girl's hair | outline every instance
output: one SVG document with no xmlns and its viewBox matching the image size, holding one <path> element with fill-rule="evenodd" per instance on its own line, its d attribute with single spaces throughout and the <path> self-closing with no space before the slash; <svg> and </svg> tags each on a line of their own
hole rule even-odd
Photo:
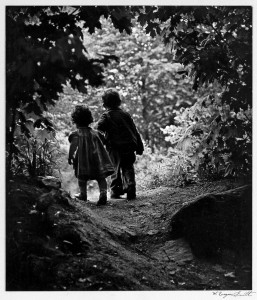
<svg viewBox="0 0 257 300">
<path fill-rule="evenodd" d="M 107 90 L 102 97 L 104 106 L 105 106 L 109 108 L 116 108 L 120 106 L 121 104 L 121 100 L 118 92 L 112 89 L 108 90 Z"/>
<path fill-rule="evenodd" d="M 81 127 L 85 127 L 89 125 L 89 124 L 93 122 L 93 119 L 92 114 L 88 107 L 84 105 L 77 105 L 71 115 L 72 119 L 72 122 L 76 124 L 77 126 Z"/>
</svg>

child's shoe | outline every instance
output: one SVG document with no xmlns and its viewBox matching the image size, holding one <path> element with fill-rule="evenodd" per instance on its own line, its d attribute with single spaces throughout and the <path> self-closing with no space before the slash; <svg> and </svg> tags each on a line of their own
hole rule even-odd
<svg viewBox="0 0 257 300">
<path fill-rule="evenodd" d="M 96 205 L 99 206 L 108 204 L 107 203 L 107 193 L 100 193 L 99 199 Z"/>
<path fill-rule="evenodd" d="M 120 197 L 121 199 L 120 194 L 116 193 L 112 191 L 111 190 L 110 198 L 113 199 L 120 199 Z"/>
<path fill-rule="evenodd" d="M 84 201 L 87 201 L 87 196 L 80 193 L 74 195 L 76 199 Z"/>
<path fill-rule="evenodd" d="M 136 191 L 135 186 L 128 186 L 127 191 L 127 200 L 135 200 L 136 198 Z"/>
</svg>

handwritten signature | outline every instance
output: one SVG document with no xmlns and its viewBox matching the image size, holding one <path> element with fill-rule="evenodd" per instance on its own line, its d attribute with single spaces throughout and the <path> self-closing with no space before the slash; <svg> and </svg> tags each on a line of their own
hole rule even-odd
<svg viewBox="0 0 257 300">
<path fill-rule="evenodd" d="M 254 296 L 252 295 L 256 293 L 252 291 L 242 291 L 230 292 L 226 292 L 216 291 L 211 293 L 213 293 L 213 295 L 221 296 L 219 297 L 225 298 L 229 296 L 236 297 L 240 296 L 249 297 Z"/>
</svg>

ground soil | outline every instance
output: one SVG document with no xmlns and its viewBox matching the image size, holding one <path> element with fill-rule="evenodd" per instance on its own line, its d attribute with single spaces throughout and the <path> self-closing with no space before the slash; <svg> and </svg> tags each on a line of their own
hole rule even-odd
<svg viewBox="0 0 257 300">
<path fill-rule="evenodd" d="M 194 256 L 188 243 L 182 238 L 175 240 L 170 239 L 170 220 L 172 216 L 183 204 L 193 200 L 197 196 L 207 193 L 221 192 L 238 186 L 238 182 L 226 180 L 193 184 L 183 187 L 162 187 L 138 192 L 137 199 L 132 201 L 126 201 L 125 196 L 121 199 L 109 200 L 106 206 L 96 207 L 97 197 L 97 191 L 92 192 L 88 202 L 80 201 L 70 197 L 64 190 L 52 192 L 48 188 L 40 186 L 29 180 L 20 179 L 10 181 L 7 185 L 7 254 L 7 280 L 6 284 L 7 290 L 39 291 L 103 291 L 114 290 L 118 291 L 177 290 L 240 290 L 251 289 L 251 264 L 248 260 L 239 265 L 232 252 L 223 252 L 223 257 L 218 259 L 198 258 Z M 49 200 L 47 213 L 43 207 L 42 194 Z M 50 200 L 56 197 L 58 192 L 59 201 Z"/>
</svg>

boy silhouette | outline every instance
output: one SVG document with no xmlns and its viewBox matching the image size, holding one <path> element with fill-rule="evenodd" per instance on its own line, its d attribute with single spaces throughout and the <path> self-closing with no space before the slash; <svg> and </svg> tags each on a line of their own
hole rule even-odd
<svg viewBox="0 0 257 300">
<path fill-rule="evenodd" d="M 134 165 L 136 158 L 135 151 L 137 155 L 142 155 L 144 148 L 141 138 L 130 114 L 120 108 L 121 102 L 119 94 L 116 90 L 110 89 L 102 96 L 104 106 L 106 110 L 102 115 L 97 124 L 97 130 L 101 131 L 105 135 L 107 151 L 108 151 L 110 158 L 115 169 L 115 171 L 111 176 L 111 183 L 110 187 L 111 191 L 111 198 L 118 198 L 125 193 L 127 193 L 127 199 L 132 200 L 136 198 L 136 187 Z"/>
</svg>

